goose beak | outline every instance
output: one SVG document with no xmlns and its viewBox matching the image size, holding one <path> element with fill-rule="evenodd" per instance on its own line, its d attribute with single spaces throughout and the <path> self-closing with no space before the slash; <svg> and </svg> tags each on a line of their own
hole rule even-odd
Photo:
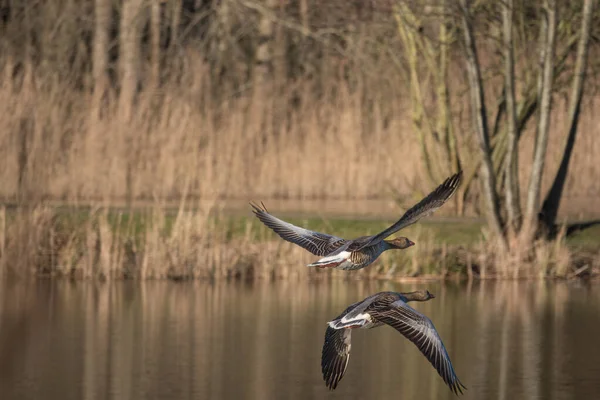
<svg viewBox="0 0 600 400">
<path fill-rule="evenodd" d="M 430 296 L 430 298 L 435 298 L 435 295 L 431 293 L 429 294 Z"/>
<path fill-rule="evenodd" d="M 415 243 L 410 240 L 408 240 L 408 245 L 409 247 L 415 245 Z"/>
</svg>

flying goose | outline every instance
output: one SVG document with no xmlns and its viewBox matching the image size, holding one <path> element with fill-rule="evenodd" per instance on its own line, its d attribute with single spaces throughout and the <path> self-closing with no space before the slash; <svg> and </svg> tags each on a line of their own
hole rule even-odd
<svg viewBox="0 0 600 400">
<path fill-rule="evenodd" d="M 431 320 L 408 305 L 408 301 L 425 301 L 436 297 L 427 290 L 406 293 L 380 292 L 350 306 L 338 317 L 329 322 L 326 330 L 321 363 L 323 378 L 328 388 L 333 391 L 343 377 L 347 367 L 351 346 L 351 335 L 352 329 L 371 329 L 385 324 L 394 328 L 416 345 L 437 371 L 444 381 L 455 394 L 463 394 L 462 390 L 467 388 L 460 382 L 455 372 L 446 349 Z"/>
<path fill-rule="evenodd" d="M 406 227 L 415 223 L 423 217 L 430 215 L 444 204 L 455 192 L 460 184 L 462 177 L 462 170 L 447 179 L 431 193 L 410 209 L 395 223 L 378 234 L 371 236 L 365 236 L 349 240 L 299 227 L 275 217 L 268 212 L 264 204 L 258 205 L 251 202 L 254 214 L 258 217 L 260 221 L 285 240 L 300 246 L 314 254 L 322 258 L 308 265 L 309 267 L 328 268 L 334 268 L 344 270 L 355 270 L 364 268 L 372 263 L 385 251 L 392 249 L 405 249 L 415 244 L 406 237 L 400 237 L 390 240 L 385 240 L 385 238 Z"/>
</svg>

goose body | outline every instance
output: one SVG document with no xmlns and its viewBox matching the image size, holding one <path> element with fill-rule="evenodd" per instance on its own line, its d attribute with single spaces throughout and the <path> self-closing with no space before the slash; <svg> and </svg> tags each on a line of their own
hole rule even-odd
<svg viewBox="0 0 600 400">
<path fill-rule="evenodd" d="M 415 223 L 422 218 L 431 214 L 443 205 L 456 191 L 460 184 L 462 177 L 462 170 L 456 174 L 448 178 L 432 192 L 409 210 L 397 221 L 392 225 L 378 234 L 349 240 L 299 227 L 271 215 L 263 204 L 259 205 L 250 203 L 257 218 L 264 224 L 285 240 L 300 246 L 321 258 L 307 266 L 322 268 L 334 268 L 344 270 L 354 270 L 361 269 L 371 264 L 384 252 L 391 249 L 405 249 L 415 244 L 406 237 L 399 237 L 392 240 L 386 240 L 385 238 L 406 227 Z"/>
<path fill-rule="evenodd" d="M 322 258 L 315 262 L 307 265 L 310 267 L 327 268 L 335 268 L 343 270 L 354 270 L 363 268 L 373 263 L 384 251 L 394 248 L 406 248 L 415 244 L 406 238 L 406 241 L 395 245 L 387 241 L 381 241 L 374 245 L 366 247 L 357 251 L 346 250 L 334 252 L 333 254 Z"/>
<path fill-rule="evenodd" d="M 455 372 L 446 349 L 431 320 L 408 305 L 408 301 L 425 301 L 436 297 L 426 290 L 407 293 L 381 292 L 368 297 L 361 301 L 351 305 L 335 319 L 329 322 L 326 330 L 321 363 L 323 378 L 329 389 L 334 390 L 344 375 L 348 364 L 351 345 L 351 333 L 353 329 L 370 329 L 385 325 L 389 325 L 401 333 L 418 347 L 421 352 L 433 366 L 449 388 L 456 394 L 467 388 L 460 381 Z"/>
</svg>

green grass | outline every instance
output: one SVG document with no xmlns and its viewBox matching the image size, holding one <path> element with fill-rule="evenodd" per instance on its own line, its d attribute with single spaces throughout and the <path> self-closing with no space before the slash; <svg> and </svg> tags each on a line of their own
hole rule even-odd
<svg viewBox="0 0 600 400">
<path fill-rule="evenodd" d="M 431 218 L 408 227 L 397 233 L 393 236 L 405 236 L 415 241 L 421 238 L 429 239 L 435 244 L 460 245 L 469 246 L 484 240 L 482 229 L 486 226 L 483 222 L 470 219 L 459 221 L 436 220 Z M 336 219 L 305 218 L 281 217 L 286 221 L 304 228 L 341 237 L 350 239 L 366 235 L 376 234 L 392 224 L 394 220 Z M 245 233 L 248 228 L 257 240 L 270 240 L 278 236 L 251 216 L 223 217 L 219 223 L 226 227 L 229 239 Z M 567 239 L 567 244 L 574 247 L 595 248 L 600 247 L 600 224 L 572 234 Z"/>
<path fill-rule="evenodd" d="M 481 230 L 482 226 L 480 222 L 467 221 L 462 222 L 425 221 L 409 227 L 396 234 L 404 236 L 416 241 L 420 238 L 428 238 L 439 244 L 445 243 L 451 245 L 468 245 L 482 239 Z M 350 219 L 331 219 L 325 220 L 318 218 L 285 218 L 286 221 L 304 228 L 349 239 L 378 233 L 389 226 L 394 221 L 380 220 Z M 260 223 L 261 222 L 250 216 L 244 217 L 227 217 L 223 222 L 227 224 L 227 229 L 231 238 L 245 233 L 247 229 L 259 240 L 266 240 L 275 238 L 278 236 Z"/>
<path fill-rule="evenodd" d="M 307 254 L 295 245 L 281 253 L 283 241 L 249 212 L 245 215 L 227 213 L 203 218 L 202 213 L 186 212 L 179 221 L 175 209 L 162 210 L 138 209 L 131 211 L 113 208 L 96 209 L 68 207 L 46 207 L 34 209 L 20 209 L 10 208 L 6 210 L 5 245 L 4 253 L 14 258 L 4 260 L 6 264 L 35 269 L 41 275 L 64 274 L 79 276 L 117 276 L 166 277 L 173 276 L 190 277 L 226 277 L 258 274 L 263 277 L 288 276 L 292 272 L 280 265 L 295 265 L 298 258 L 309 258 Z M 495 255 L 486 246 L 482 247 L 484 224 L 482 220 L 429 218 L 398 233 L 412 240 L 418 245 L 410 251 L 385 254 L 372 272 L 385 276 L 413 276 L 442 274 L 448 271 L 466 275 L 466 265 L 472 265 L 467 255 Z M 600 248 L 600 225 L 576 232 L 566 240 L 572 251 L 566 251 L 562 243 L 552 242 L 535 247 L 541 263 L 534 268 L 553 271 L 590 262 Z M 282 216 L 284 220 L 305 228 L 349 239 L 377 233 L 389 226 L 393 219 L 335 218 L 327 219 L 310 217 Z M 498 265 L 510 265 L 501 259 Z M 148 260 L 152 260 L 153 266 L 149 267 Z M 495 270 L 500 274 L 505 270 Z"/>
<path fill-rule="evenodd" d="M 567 240 L 568 245 L 575 247 L 590 248 L 598 248 L 600 245 L 600 224 L 599 224 L 577 232 L 575 232 L 568 237 Z"/>
<path fill-rule="evenodd" d="M 484 223 L 478 220 L 466 219 L 462 221 L 453 221 L 438 220 L 430 218 L 408 227 L 395 235 L 406 236 L 417 243 L 424 240 L 439 244 L 470 246 L 483 240 L 482 230 Z M 360 219 L 346 219 L 334 218 L 330 219 L 289 217 L 283 216 L 282 219 L 305 228 L 349 239 L 377 233 L 389 226 L 394 220 Z M 275 240 L 279 237 L 251 215 L 223 215 L 215 218 L 213 224 L 228 241 L 241 237 L 249 237 L 255 241 Z M 136 242 L 140 242 L 151 223 L 151 210 L 138 210 L 131 212 L 124 210 L 111 209 L 93 212 L 106 214 L 106 219 L 115 232 L 133 236 Z M 60 230 L 75 232 L 87 226 L 90 221 L 98 221 L 91 216 L 92 210 L 88 208 L 56 207 L 56 222 Z M 567 245 L 576 248 L 598 248 L 600 244 L 600 224 L 577 232 L 567 238 Z M 164 215 L 164 230 L 166 235 L 170 232 L 177 215 L 175 211 L 167 211 Z M 14 210 L 7 210 L 8 221 L 14 218 Z"/>
</svg>

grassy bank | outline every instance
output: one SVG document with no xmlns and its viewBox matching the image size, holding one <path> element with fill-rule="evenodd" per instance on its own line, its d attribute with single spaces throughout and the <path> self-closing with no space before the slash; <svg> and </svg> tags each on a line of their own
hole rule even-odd
<svg viewBox="0 0 600 400">
<path fill-rule="evenodd" d="M 0 214 L 0 264 L 5 275 L 66 277 L 80 279 L 315 279 L 329 277 L 399 279 L 409 277 L 435 278 L 594 277 L 599 269 L 600 227 L 596 226 L 551 243 L 538 243 L 533 250 L 536 262 L 515 265 L 486 242 L 482 222 L 474 219 L 452 220 L 434 219 L 411 226 L 401 233 L 417 243 L 412 249 L 385 253 L 376 264 L 358 272 L 322 271 L 304 266 L 316 258 L 302 249 L 282 240 L 253 217 L 250 212 L 234 215 L 217 211 L 215 207 L 205 205 L 192 211 L 156 207 L 129 211 L 107 208 L 85 208 L 40 206 L 33 208 L 3 208 Z M 389 225 L 390 220 L 366 219 L 296 217 L 284 215 L 286 220 L 311 229 L 350 238 L 375 233 Z"/>
</svg>

